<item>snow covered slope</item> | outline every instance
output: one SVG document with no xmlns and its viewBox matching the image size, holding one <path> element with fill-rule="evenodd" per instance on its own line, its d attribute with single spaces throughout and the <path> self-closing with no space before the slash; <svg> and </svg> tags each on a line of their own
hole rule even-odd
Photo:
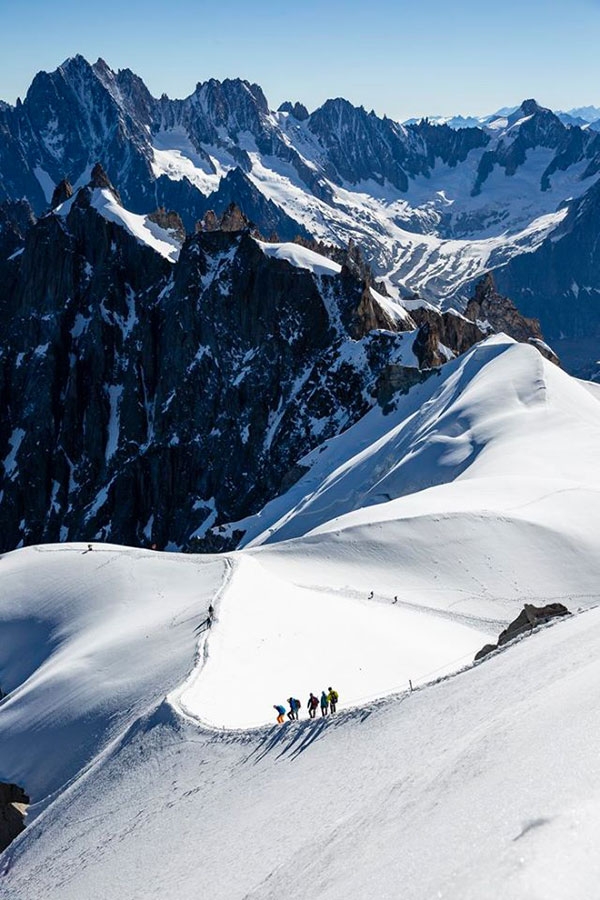
<svg viewBox="0 0 600 900">
<path fill-rule="evenodd" d="M 99 545 L 88 554 L 85 545 L 45 545 L 2 557 L 3 586 L 0 602 L 0 684 L 12 696 L 0 706 L 1 756 L 0 769 L 29 785 L 33 796 L 46 798 L 90 763 L 99 750 L 185 678 L 194 658 L 197 636 L 196 631 L 227 572 L 225 560 L 211 560 Z"/>
<path fill-rule="evenodd" d="M 572 898 L 591 890 L 599 874 L 591 849 L 598 823 L 593 774 L 598 717 L 600 540 L 597 463 L 600 440 L 598 393 L 547 363 L 534 349 L 497 337 L 477 347 L 399 402 L 388 416 L 370 413 L 358 426 L 327 444 L 303 482 L 314 484 L 302 503 L 291 491 L 281 509 L 264 511 L 281 537 L 297 532 L 293 540 L 265 543 L 220 557 L 165 554 L 107 545 L 49 545 L 3 555 L 0 594 L 0 682 L 10 695 L 0 703 L 0 780 L 20 783 L 32 796 L 29 826 L 0 859 L 0 897 L 13 900 L 173 898 L 307 898 L 422 897 L 479 898 L 501 883 L 503 898 Z M 471 670 L 432 685 L 439 677 L 457 671 L 528 602 L 556 600 L 584 613 L 519 643 Z M 335 719 L 272 727 L 272 705 L 331 685 L 341 693 L 340 713 Z M 216 609 L 212 629 L 204 626 L 210 602 Z M 423 688 L 407 696 L 408 679 Z M 290 880 L 289 858 L 298 861 Z"/>
<path fill-rule="evenodd" d="M 5 900 L 195 900 L 199 895 L 221 900 L 297 898 L 301 900 L 362 900 L 366 897 L 465 900 L 502 895 L 507 900 L 566 900 L 594 895 L 600 872 L 595 848 L 598 825 L 597 738 L 600 728 L 600 615 L 594 611 L 552 627 L 463 674 L 414 694 L 363 707 L 330 720 L 269 727 L 246 733 L 215 733 L 176 718 L 165 704 L 143 718 L 62 795 L 49 805 L 0 859 L 0 895 Z"/>
<path fill-rule="evenodd" d="M 534 348 L 498 334 L 445 366 L 437 376 L 396 399 L 394 410 L 386 415 L 377 407 L 346 432 L 318 448 L 301 461 L 309 470 L 289 491 L 269 503 L 259 515 L 232 526 L 246 528 L 245 546 L 298 537 L 314 530 L 330 532 L 390 520 L 411 522 L 440 515 L 468 516 L 474 513 L 548 526 L 553 516 L 561 530 L 568 521 L 583 528 L 582 540 L 599 510 L 600 475 L 594 461 L 600 445 L 600 421 L 597 400 L 586 387 L 543 358 Z"/>
<path fill-rule="evenodd" d="M 141 244 L 149 247 L 173 263 L 178 259 L 182 243 L 171 232 L 152 221 L 149 217 L 133 213 L 123 207 L 115 190 L 108 187 L 101 188 L 91 185 L 88 189 L 89 197 L 89 205 L 108 221 L 116 224 L 123 228 Z M 68 216 L 73 206 L 77 202 L 80 194 L 75 195 L 55 209 L 55 214 L 64 217 Z"/>
<path fill-rule="evenodd" d="M 134 214 L 130 212 L 117 202 L 111 192 L 106 189 L 100 190 L 96 189 L 93 193 L 91 204 L 103 217 L 124 227 L 127 231 L 141 243 L 147 245 L 166 258 L 173 262 L 178 259 L 181 243 L 169 231 L 150 221 L 148 217 Z"/>
</svg>

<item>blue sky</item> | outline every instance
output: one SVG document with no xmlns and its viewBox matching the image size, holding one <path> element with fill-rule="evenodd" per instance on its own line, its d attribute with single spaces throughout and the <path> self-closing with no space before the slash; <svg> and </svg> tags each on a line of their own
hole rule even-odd
<svg viewBox="0 0 600 900">
<path fill-rule="evenodd" d="M 199 80 L 240 76 L 261 84 L 273 108 L 285 99 L 302 100 L 311 110 L 329 97 L 344 96 L 353 102 L 397 118 L 426 114 L 485 113 L 533 96 L 542 104 L 558 108 L 600 103 L 600 1 L 506 0 L 493 5 L 481 0 L 428 0 L 424 3 L 384 0 L 306 0 L 302 3 L 238 0 L 207 3 L 203 0 L 108 0 L 89 6 L 78 0 L 0 0 L 0 98 L 12 103 L 24 93 L 37 70 L 56 68 L 66 57 L 81 53 L 93 62 L 101 55 L 113 69 L 129 67 L 143 78 L 154 95 L 187 96 Z"/>
</svg>

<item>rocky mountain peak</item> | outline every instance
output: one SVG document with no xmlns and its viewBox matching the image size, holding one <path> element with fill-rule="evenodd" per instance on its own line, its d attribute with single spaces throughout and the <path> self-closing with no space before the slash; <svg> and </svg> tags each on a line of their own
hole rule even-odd
<svg viewBox="0 0 600 900">
<path fill-rule="evenodd" d="M 118 197 L 118 193 L 114 187 L 101 163 L 97 162 L 92 169 L 89 183 L 89 187 L 96 189 L 109 189 L 114 195 Z"/>
<path fill-rule="evenodd" d="M 75 55 L 64 60 L 62 64 L 58 67 L 58 71 L 62 73 L 63 75 L 78 72 L 87 71 L 93 68 L 83 55 L 79 54 L 75 54 Z"/>
<path fill-rule="evenodd" d="M 250 227 L 250 223 L 240 208 L 233 201 L 225 211 L 221 219 L 220 230 L 226 232 L 233 232 L 245 230 Z"/>
<path fill-rule="evenodd" d="M 205 215 L 202 221 L 197 228 L 197 232 L 215 232 L 217 231 L 230 233 L 247 230 L 251 227 L 251 223 L 236 203 L 231 202 L 220 217 L 212 210 L 208 210 Z"/>
<path fill-rule="evenodd" d="M 309 114 L 307 108 L 301 103 L 297 101 L 293 104 L 289 101 L 286 101 L 279 106 L 278 111 L 288 113 L 294 117 L 297 121 L 303 121 L 309 118 Z"/>
<path fill-rule="evenodd" d="M 539 105 L 535 99 L 528 99 L 523 101 L 517 113 L 518 114 L 519 112 L 526 116 L 534 115 L 539 112 L 544 111 L 549 111 Z"/>
<path fill-rule="evenodd" d="M 96 62 L 92 64 L 92 68 L 95 72 L 113 75 L 114 74 L 112 70 L 103 58 L 99 57 Z"/>
<path fill-rule="evenodd" d="M 267 115 L 269 110 L 267 100 L 260 86 L 239 78 L 220 81 L 214 78 L 197 85 L 194 95 L 209 112 L 213 124 L 227 127 L 236 123 L 241 126 L 249 125 L 256 126 L 262 114 Z"/>
<path fill-rule="evenodd" d="M 160 207 L 148 215 L 148 220 L 158 225 L 162 228 L 173 233 L 176 238 L 181 242 L 185 241 L 186 235 L 186 231 L 181 218 L 177 212 L 171 210 L 167 211 L 164 207 Z"/>
<path fill-rule="evenodd" d="M 55 209 L 63 203 L 73 196 L 73 188 L 69 180 L 64 177 L 57 185 L 54 189 L 50 205 L 51 209 Z"/>
<path fill-rule="evenodd" d="M 564 139 L 567 129 L 556 114 L 551 110 L 538 104 L 535 99 L 526 99 L 517 110 L 508 117 L 509 128 L 515 125 L 519 125 L 519 133 L 523 133 L 526 139 L 532 143 L 537 142 L 545 146 L 554 146 Z M 522 122 L 523 118 L 527 121 Z"/>
<path fill-rule="evenodd" d="M 476 323 L 483 333 L 503 332 L 520 342 L 533 344 L 542 354 L 555 363 L 559 364 L 558 357 L 553 352 L 543 341 L 540 324 L 537 319 L 524 317 L 518 310 L 512 301 L 498 292 L 492 273 L 486 273 L 476 286 L 474 295 L 465 308 L 464 317 Z"/>
<path fill-rule="evenodd" d="M 480 305 L 481 306 L 489 302 L 493 303 L 497 298 L 498 296 L 494 279 L 492 272 L 488 272 L 482 277 L 476 285 L 474 294 L 472 301 Z"/>
</svg>

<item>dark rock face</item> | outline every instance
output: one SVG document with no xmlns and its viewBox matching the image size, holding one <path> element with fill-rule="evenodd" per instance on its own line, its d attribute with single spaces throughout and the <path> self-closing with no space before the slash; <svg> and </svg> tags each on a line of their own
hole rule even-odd
<svg viewBox="0 0 600 900">
<path fill-rule="evenodd" d="M 208 210 L 202 222 L 198 223 L 196 230 L 198 233 L 203 231 L 210 232 L 218 231 L 229 232 L 249 231 L 253 227 L 250 221 L 236 203 L 230 203 L 221 216 L 217 216 L 213 210 Z"/>
<path fill-rule="evenodd" d="M 23 790 L 17 785 L 0 782 L 0 854 L 4 851 L 9 845 L 25 828 L 25 812 L 30 800 Z"/>
<path fill-rule="evenodd" d="M 485 334 L 475 323 L 468 321 L 465 317 L 453 312 L 442 313 L 424 307 L 412 311 L 411 316 L 420 329 L 414 345 L 414 351 L 418 358 L 420 368 L 427 369 L 438 367 L 446 362 L 451 358 L 464 352 L 476 343 L 484 339 Z"/>
<path fill-rule="evenodd" d="M 543 340 L 540 323 L 537 319 L 524 317 L 509 298 L 499 294 L 496 288 L 493 275 L 488 272 L 476 286 L 474 295 L 468 303 L 464 313 L 465 317 L 477 323 L 478 327 L 485 333 L 498 333 L 503 332 L 520 342 L 532 344 L 545 358 L 559 366 L 560 361 L 557 355 Z"/>
<path fill-rule="evenodd" d="M 499 636 L 497 645 L 487 644 L 475 655 L 475 661 L 481 659 L 500 646 L 504 645 L 523 634 L 531 633 L 533 629 L 547 623 L 553 619 L 571 615 L 570 611 L 561 603 L 552 603 L 542 607 L 536 607 L 530 604 L 525 604 L 521 613 Z"/>
<path fill-rule="evenodd" d="M 483 154 L 472 191 L 473 196 L 479 194 L 484 184 L 496 165 L 503 168 L 507 176 L 514 175 L 518 168 L 526 162 L 527 151 L 542 147 L 554 150 L 554 156 L 542 175 L 540 188 L 547 191 L 551 186 L 551 176 L 558 170 L 564 170 L 574 163 L 584 158 L 590 160 L 586 175 L 590 175 L 596 172 L 600 163 L 600 142 L 595 134 L 584 131 L 577 127 L 566 127 L 552 111 L 538 105 L 535 100 L 526 100 L 508 119 L 506 135 L 494 149 Z"/>
<path fill-rule="evenodd" d="M 482 331 L 503 332 L 520 342 L 527 342 L 531 339 L 542 340 L 539 320 L 527 318 L 521 315 L 510 299 L 499 294 L 496 288 L 493 275 L 488 272 L 476 286 L 474 295 L 468 303 L 464 312 L 465 317 L 474 322 L 480 322 Z"/>
<path fill-rule="evenodd" d="M 235 203 L 231 203 L 224 212 L 220 222 L 220 230 L 226 232 L 240 232 L 248 229 L 251 224 L 239 207 Z"/>
<path fill-rule="evenodd" d="M 116 197 L 119 202 L 121 202 L 120 197 L 113 186 L 101 163 L 97 162 L 94 166 L 91 172 L 90 187 L 94 188 L 110 190 Z"/>
<path fill-rule="evenodd" d="M 597 237 L 600 227 L 600 184 L 596 183 L 582 198 L 572 204 L 565 218 L 552 237 L 545 240 L 535 251 L 513 259 L 505 266 L 494 271 L 494 277 L 500 290 L 510 295 L 524 314 L 538 318 L 546 337 L 559 353 L 564 362 L 569 363 L 561 346 L 562 339 L 591 340 L 595 344 L 600 335 L 600 247 Z M 574 367 L 581 374 L 591 376 L 591 370 Z M 592 362 L 598 358 L 597 349 L 593 349 Z"/>
<path fill-rule="evenodd" d="M 54 209 L 73 196 L 73 189 L 71 183 L 66 179 L 62 179 L 56 187 L 53 192 L 51 203 L 51 208 Z"/>
<path fill-rule="evenodd" d="M 523 317 L 509 298 L 499 294 L 496 289 L 493 276 L 489 272 L 475 286 L 474 296 L 469 300 L 463 314 L 452 311 L 442 313 L 425 306 L 412 311 L 411 316 L 420 331 L 413 347 L 422 369 L 440 366 L 454 355 L 463 353 L 474 344 L 491 334 L 503 332 L 519 342 L 530 343 L 544 356 L 556 364 L 560 364 L 557 356 L 544 342 L 538 320 Z"/>
<path fill-rule="evenodd" d="M 298 101 L 293 104 L 289 101 L 286 101 L 281 104 L 278 111 L 282 112 L 286 112 L 294 116 L 297 121 L 305 121 L 309 116 L 308 111 L 304 105 Z"/>
<path fill-rule="evenodd" d="M 329 100 L 310 116 L 309 126 L 327 152 L 328 166 L 327 174 L 335 180 L 345 180 L 354 183 L 371 178 L 382 184 L 385 179 L 401 191 L 408 190 L 408 175 L 428 175 L 437 157 L 452 166 L 465 159 L 471 149 L 486 146 L 490 138 L 480 129 L 453 130 L 445 126 L 434 126 L 425 121 L 405 127 L 385 117 L 380 120 L 374 112 L 368 113 L 362 108 L 357 108 L 344 99 Z"/>
<path fill-rule="evenodd" d="M 245 227 L 241 212 L 230 211 L 242 230 L 201 232 L 188 239 L 175 266 L 101 216 L 91 204 L 92 185 L 77 193 L 66 215 L 47 215 L 26 232 L 23 252 L 11 263 L 15 268 L 5 310 L 5 331 L 0 351 L 0 396 L 6 413 L 0 424 L 1 481 L 3 517 L 2 549 L 48 540 L 108 538 L 126 543 L 188 546 L 192 535 L 201 540 L 204 528 L 253 513 L 298 475 L 297 460 L 316 445 L 352 424 L 375 403 L 380 375 L 395 362 L 398 326 L 375 300 L 367 283 L 346 270 L 339 276 L 318 276 L 266 255 Z"/>
<path fill-rule="evenodd" d="M 98 211 L 94 196 L 107 189 L 105 172 L 97 168 L 93 182 L 70 199 L 68 206 L 33 223 L 18 209 L 16 229 L 20 250 L 0 264 L 6 290 L 1 296 L 4 329 L 0 350 L 0 400 L 5 413 L 0 422 L 0 493 L 3 513 L 2 550 L 44 541 L 108 539 L 124 543 L 203 549 L 225 548 L 214 529 L 255 513 L 302 474 L 298 461 L 313 448 L 351 426 L 377 402 L 387 409 L 396 393 L 406 391 L 484 336 L 476 324 L 461 316 L 420 310 L 399 320 L 373 288 L 371 274 L 357 248 L 317 247 L 337 260 L 341 274 L 319 276 L 272 256 L 257 242 L 242 211 L 233 205 L 185 242 L 175 266 Z M 406 366 L 403 331 L 417 327 L 414 364 Z M 153 220 L 172 231 L 180 222 L 162 210 Z M 30 223 L 21 233 L 17 222 L 24 218 Z"/>
<path fill-rule="evenodd" d="M 28 201 L 6 201 L 0 205 L 0 265 L 13 253 L 22 246 L 28 231 L 35 224 L 36 220 Z"/>
</svg>

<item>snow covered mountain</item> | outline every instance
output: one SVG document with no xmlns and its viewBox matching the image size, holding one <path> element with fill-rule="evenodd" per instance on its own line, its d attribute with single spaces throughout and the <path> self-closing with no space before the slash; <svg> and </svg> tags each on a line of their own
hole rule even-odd
<svg viewBox="0 0 600 900">
<path fill-rule="evenodd" d="M 23 103 L 0 106 L 0 841 L 0 900 L 220 900 L 408 898 L 543 900 L 593 896 L 598 882 L 596 764 L 600 554 L 600 388 L 565 373 L 540 331 L 555 339 L 598 340 L 600 137 L 529 100 L 472 128 L 423 122 L 402 125 L 335 98 L 311 113 L 298 101 L 272 111 L 259 87 L 240 80 L 207 81 L 185 100 L 155 99 L 136 75 L 77 57 L 35 79 Z M 474 657 L 528 604 L 565 603 L 574 614 L 473 664 Z M 338 715 L 274 726 L 273 705 L 332 686 L 341 694 Z"/>
<path fill-rule="evenodd" d="M 274 232 L 285 241 L 300 234 L 345 247 L 350 239 L 363 248 L 375 273 L 404 294 L 418 294 L 433 305 L 458 307 L 466 302 L 476 278 L 536 250 L 546 239 L 561 241 L 560 227 L 572 206 L 594 186 L 600 170 L 600 136 L 589 128 L 564 125 L 555 114 L 528 99 L 517 110 L 502 110 L 483 125 L 458 129 L 425 121 L 404 125 L 365 111 L 338 97 L 309 113 L 301 103 L 287 103 L 273 112 L 259 86 L 237 79 L 204 82 L 185 100 L 153 99 L 141 80 L 127 69 L 114 73 L 101 59 L 92 66 L 79 56 L 68 60 L 54 72 L 38 74 L 22 103 L 0 107 L 0 201 L 27 198 L 38 215 L 49 205 L 55 186 L 66 176 L 77 187 L 88 183 L 92 165 L 100 159 L 128 209 L 144 216 L 163 206 L 178 212 L 188 230 L 211 208 L 221 215 L 230 202 L 236 202 L 267 237 Z M 576 338 L 580 304 L 578 298 L 560 292 L 552 300 L 565 307 L 563 335 Z M 546 313 L 542 291 L 531 297 L 549 334 L 553 312 Z M 567 260 L 566 276 L 580 285 L 577 259 Z M 595 298 L 600 287 L 597 273 L 587 285 Z M 595 320 L 588 330 L 596 334 Z"/>
<path fill-rule="evenodd" d="M 6 413 L 0 421 L 0 499 L 3 516 L 2 550 L 43 541 L 99 539 L 163 547 L 217 549 L 234 547 L 244 532 L 221 527 L 254 514 L 303 474 L 302 457 L 362 418 L 375 405 L 386 411 L 396 396 L 434 375 L 440 366 L 494 331 L 504 331 L 545 351 L 537 323 L 522 318 L 509 301 L 496 294 L 491 280 L 482 283 L 464 315 L 417 307 L 411 314 L 374 281 L 357 249 L 261 240 L 237 208 L 207 216 L 202 230 L 182 243 L 181 223 L 176 216 L 134 214 L 127 210 L 100 165 L 95 167 L 89 184 L 72 193 L 67 184 L 56 190 L 55 209 L 23 232 L 22 205 L 13 205 L 0 272 L 4 332 L 0 355 L 0 392 Z"/>
<path fill-rule="evenodd" d="M 66 544 L 27 548 L 2 557 L 0 679 L 9 696 L 0 703 L 0 780 L 21 785 L 31 797 L 27 827 L 0 858 L 0 898 L 50 900 L 133 898 L 192 899 L 201 891 L 214 898 L 342 898 L 445 895 L 453 900 L 479 897 L 500 880 L 504 896 L 570 898 L 592 892 L 598 875 L 593 848 L 597 826 L 597 801 L 590 783 L 598 724 L 598 580 L 600 576 L 599 394 L 597 387 L 574 380 L 531 347 L 493 336 L 397 401 L 387 416 L 376 409 L 310 461 L 302 490 L 263 517 L 269 532 L 238 553 L 199 557 L 104 545 Z M 577 614 L 449 678 L 527 602 L 565 601 Z M 329 719 L 272 726 L 272 704 L 331 685 L 341 693 L 341 712 Z M 216 608 L 213 627 L 202 630 L 210 603 Z M 300 860 L 290 880 L 289 857 Z"/>
<path fill-rule="evenodd" d="M 422 117 L 414 117 L 403 120 L 404 125 L 417 124 L 425 119 L 430 123 L 436 125 L 447 125 L 452 128 L 457 129 L 468 127 L 480 127 L 484 129 L 491 124 L 500 119 L 505 118 L 517 111 L 518 106 L 504 107 L 491 114 L 487 114 L 478 116 L 470 115 L 441 116 L 437 115 Z M 566 111 L 553 110 L 563 124 L 571 126 L 587 127 L 597 125 L 600 120 L 600 108 L 593 106 L 585 106 L 571 109 Z"/>
</svg>

